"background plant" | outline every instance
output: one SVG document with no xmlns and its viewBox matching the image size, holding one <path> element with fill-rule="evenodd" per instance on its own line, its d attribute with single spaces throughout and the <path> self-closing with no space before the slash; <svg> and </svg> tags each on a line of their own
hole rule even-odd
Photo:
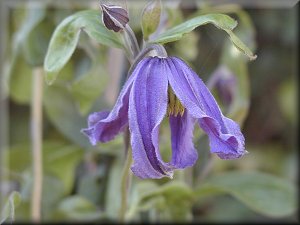
<svg viewBox="0 0 300 225">
<path fill-rule="evenodd" d="M 196 166 L 183 172 L 177 171 L 173 180 L 163 179 L 158 181 L 133 178 L 126 219 L 143 221 L 198 220 L 202 221 L 265 220 L 271 221 L 275 218 L 280 218 L 290 221 L 294 221 L 295 199 L 295 187 L 296 163 L 294 139 L 295 133 L 289 131 L 295 128 L 294 88 L 293 62 L 295 55 L 291 54 L 296 40 L 295 10 L 245 10 L 235 5 L 222 5 L 216 6 L 202 5 L 190 10 L 184 7 L 172 8 L 164 4 L 163 12 L 168 16 L 167 26 L 172 27 L 196 16 L 209 13 L 225 13 L 237 19 L 238 25 L 234 32 L 243 42 L 253 50 L 257 47 L 258 59 L 252 64 L 236 50 L 225 34 L 210 24 L 199 28 L 182 37 L 178 42 L 171 42 L 166 45 L 169 54 L 176 54 L 190 63 L 205 81 L 209 81 L 218 66 L 224 65 L 233 73 L 238 87 L 230 103 L 223 102 L 223 107 L 227 116 L 244 124 L 244 131 L 246 138 L 246 147 L 250 154 L 238 161 L 222 161 L 209 155 L 206 137 L 198 129 L 194 141 L 199 152 L 199 160 Z M 46 76 L 48 81 L 58 76 L 51 86 L 44 85 L 43 96 L 43 193 L 41 210 L 43 221 L 92 221 L 104 219 L 116 220 L 120 204 L 120 176 L 124 162 L 123 141 L 121 136 L 112 142 L 92 147 L 78 130 L 86 126 L 87 113 L 111 107 L 122 83 L 121 78 L 129 66 L 124 54 L 110 47 L 122 47 L 122 39 L 116 34 L 113 42 L 103 38 L 103 33 L 109 32 L 101 24 L 99 6 L 81 6 L 64 0 L 64 9 L 56 5 L 24 6 L 11 10 L 8 31 L 9 40 L 6 51 L 7 80 L 10 115 L 9 120 L 9 148 L 1 153 L 7 163 L 0 166 L 5 175 L 1 181 L 2 195 L 8 197 L 7 203 L 3 203 L 1 221 L 12 217 L 19 222 L 31 220 L 30 206 L 32 185 L 32 159 L 28 132 L 33 70 L 42 67 L 50 39 L 56 27 L 64 25 L 62 32 L 67 39 L 62 44 L 57 43 L 63 57 Z M 141 40 L 142 34 L 139 22 L 141 9 L 145 5 L 127 4 L 130 14 L 130 24 Z M 167 158 L 169 151 L 169 136 L 167 126 L 162 126 L 161 149 Z M 91 7 L 95 7 L 95 11 L 78 12 Z M 69 18 L 69 23 L 61 24 L 65 18 Z M 219 89 L 212 87 L 217 97 Z M 120 67 L 115 67 L 118 59 Z M 9 196 L 12 190 L 16 190 L 20 193 L 14 192 Z M 222 103 L 222 95 L 218 99 Z"/>
</svg>

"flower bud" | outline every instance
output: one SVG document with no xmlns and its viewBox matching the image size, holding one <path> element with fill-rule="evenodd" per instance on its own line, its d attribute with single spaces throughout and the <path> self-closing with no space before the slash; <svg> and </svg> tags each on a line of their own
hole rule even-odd
<svg viewBox="0 0 300 225">
<path fill-rule="evenodd" d="M 236 83 L 236 78 L 232 71 L 230 71 L 228 67 L 224 65 L 220 65 L 213 73 L 211 76 L 211 78 L 208 82 L 207 86 L 211 89 L 215 87 L 221 100 L 227 106 L 231 104 L 233 100 L 235 93 L 237 84 Z"/>
<path fill-rule="evenodd" d="M 145 6 L 145 7 L 142 14 L 142 28 L 144 39 L 147 40 L 150 34 L 154 33 L 159 25 L 161 12 L 161 4 L 160 0 L 154 0 L 150 2 Z"/>
<path fill-rule="evenodd" d="M 129 18 L 128 13 L 126 10 L 119 6 L 110 5 L 100 4 L 102 11 L 102 20 L 104 24 L 109 30 L 114 30 L 112 31 L 118 32 L 123 29 L 124 29 L 125 25 L 129 22 Z"/>
</svg>

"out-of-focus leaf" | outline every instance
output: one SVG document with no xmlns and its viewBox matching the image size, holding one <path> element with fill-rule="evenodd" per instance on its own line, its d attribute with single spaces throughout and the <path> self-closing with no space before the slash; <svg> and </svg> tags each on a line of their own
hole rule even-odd
<svg viewBox="0 0 300 225">
<path fill-rule="evenodd" d="M 252 51 L 234 34 L 231 30 L 227 29 L 226 29 L 225 30 L 228 34 L 230 37 L 231 42 L 232 42 L 237 49 L 246 55 L 251 59 L 249 60 L 254 60 L 258 57 L 255 55 L 253 55 Z"/>
<path fill-rule="evenodd" d="M 45 214 L 49 213 L 51 211 L 55 208 L 57 204 L 64 195 L 64 186 L 63 181 L 62 181 L 56 177 L 49 174 L 45 174 L 43 178 L 43 189 L 42 194 L 43 192 L 42 203 L 42 208 L 45 212 Z M 32 191 L 32 186 L 31 189 Z"/>
<path fill-rule="evenodd" d="M 14 37 L 13 44 L 13 53 L 15 53 L 20 50 L 20 46 L 23 42 L 23 41 L 27 39 L 28 36 L 35 27 L 45 18 L 46 14 L 46 9 L 42 7 L 29 7 L 27 11 L 27 15 L 21 27 L 18 31 Z"/>
<path fill-rule="evenodd" d="M 70 193 L 72 189 L 74 184 L 75 174 L 75 169 L 79 162 L 82 158 L 83 154 L 83 150 L 73 145 L 67 145 L 59 148 L 49 149 L 46 153 L 45 151 L 44 167 L 45 171 L 56 176 L 57 177 L 63 182 L 64 188 L 64 193 Z"/>
<path fill-rule="evenodd" d="M 197 221 L 198 219 L 205 223 L 232 223 L 253 222 L 262 220 L 266 219 L 264 217 L 254 212 L 242 203 L 233 198 L 229 196 L 217 196 L 204 203 L 203 201 L 204 205 L 200 209 L 204 209 L 206 213 L 198 215 L 195 219 Z"/>
<path fill-rule="evenodd" d="M 240 124 L 244 124 L 243 123 L 248 113 L 250 102 L 250 83 L 248 73 L 248 65 L 247 67 L 248 60 L 244 57 L 242 57 L 241 53 L 231 44 L 229 40 L 225 40 L 221 58 L 221 64 L 225 64 L 229 69 L 237 78 L 237 85 L 235 94 L 232 102 L 229 108 L 227 116 L 233 119 Z M 254 27 L 248 14 L 243 11 L 238 11 L 236 12 L 239 17 L 240 23 L 238 27 L 235 31 L 241 38 L 244 42 L 254 50 L 256 46 L 255 39 L 255 32 Z"/>
<path fill-rule="evenodd" d="M 95 101 L 104 90 L 105 86 L 106 86 L 108 81 L 108 77 L 105 68 L 104 68 L 102 63 L 95 63 L 93 67 L 88 73 L 73 82 L 71 86 L 71 90 L 70 90 L 73 97 L 77 100 L 81 114 L 85 115 L 88 112 Z"/>
<path fill-rule="evenodd" d="M 4 77 L 8 79 L 9 85 L 9 90 L 8 88 L 9 93 L 13 100 L 19 103 L 28 103 L 30 98 L 31 90 L 31 69 L 25 62 L 22 58 L 20 54 L 20 50 L 22 49 L 22 44 L 25 42 L 32 30 L 34 30 L 36 26 L 38 26 L 45 17 L 46 15 L 46 11 L 43 7 L 38 8 L 34 7 L 30 8 L 26 11 L 27 14 L 21 26 L 18 31 L 14 34 L 13 38 L 11 55 L 8 70 L 4 72 Z"/>
<path fill-rule="evenodd" d="M 31 96 L 32 71 L 28 64 L 26 64 L 26 62 L 22 58 L 20 54 L 18 54 L 13 62 L 10 69 L 9 80 L 9 94 L 10 96 L 15 102 L 23 104 L 27 104 L 30 102 Z"/>
<path fill-rule="evenodd" d="M 42 202 L 43 217 L 47 218 L 60 200 L 63 198 L 64 194 L 64 187 L 62 181 L 60 180 L 56 177 L 44 173 L 43 179 Z M 21 183 L 21 188 L 22 204 L 20 205 L 21 211 L 16 213 L 16 218 L 19 220 L 25 220 L 29 219 L 27 213 L 31 211 L 28 208 L 29 204 L 31 200 L 33 180 L 32 173 L 28 172 L 24 174 L 24 180 L 22 184 Z"/>
<path fill-rule="evenodd" d="M 157 208 L 157 210 L 164 214 L 164 220 L 169 221 L 184 221 L 192 219 L 191 211 L 191 207 L 193 202 L 193 193 L 191 189 L 185 184 L 181 182 L 175 181 L 167 183 L 161 186 L 157 186 L 154 182 L 145 181 L 137 184 L 137 191 L 138 195 L 133 198 L 133 202 L 129 211 L 127 217 L 131 217 L 142 209 L 147 209 L 155 207 Z"/>
<path fill-rule="evenodd" d="M 50 214 L 60 199 L 65 195 L 70 193 L 73 188 L 75 176 L 75 168 L 78 164 L 78 163 L 82 158 L 83 151 L 76 146 L 70 145 L 68 143 L 52 141 L 45 141 L 43 144 L 43 166 L 44 170 L 43 183 L 43 190 L 42 207 L 46 217 L 51 215 Z M 18 173 L 22 173 L 23 179 L 22 178 L 21 189 L 22 198 L 24 198 L 24 203 L 21 204 L 20 211 L 17 216 L 18 219 L 24 220 L 28 220 L 29 204 L 31 197 L 33 179 L 31 173 L 28 172 L 31 170 L 31 153 L 29 144 L 21 144 L 5 152 L 7 160 L 9 160 L 9 170 Z"/>
<path fill-rule="evenodd" d="M 297 89 L 295 80 L 290 79 L 290 80 L 282 84 L 280 90 L 279 88 L 278 99 L 280 108 L 286 118 L 292 123 L 298 124 L 297 123 L 297 107 L 296 109 L 297 103 Z"/>
<path fill-rule="evenodd" d="M 140 203 L 145 195 L 147 195 L 155 190 L 157 190 L 159 186 L 155 182 L 151 181 L 143 181 L 133 185 L 131 198 L 130 199 L 129 205 L 130 207 L 127 213 L 126 217 L 129 219 L 135 218 L 133 217 L 139 212 L 145 210 L 147 210 L 156 205 L 156 201 L 149 201 L 149 202 L 148 206 L 145 202 L 144 207 L 140 207 Z"/>
<path fill-rule="evenodd" d="M 31 205 L 29 201 L 27 200 L 23 200 L 23 196 L 20 197 L 22 197 L 22 201 L 18 207 L 15 213 L 15 219 L 16 221 L 29 222 L 31 221 Z"/>
<path fill-rule="evenodd" d="M 123 135 L 117 135 L 115 139 L 109 142 L 103 143 L 96 148 L 95 148 L 91 150 L 100 154 L 103 154 L 112 156 L 117 157 L 121 157 L 123 153 L 124 145 L 124 140 L 122 136 Z"/>
<path fill-rule="evenodd" d="M 3 208 L 1 212 L 0 223 L 1 224 L 8 220 L 9 219 L 11 223 L 15 218 L 15 210 L 21 202 L 21 196 L 19 192 L 13 191 L 9 196 L 6 202 L 5 203 Z"/>
<path fill-rule="evenodd" d="M 174 50 L 181 53 L 180 54 L 181 58 L 187 61 L 190 61 L 195 60 L 198 54 L 198 42 L 199 38 L 195 31 L 188 34 L 190 35 L 186 35 L 181 39 L 177 42 L 174 45 Z"/>
<path fill-rule="evenodd" d="M 96 206 L 92 203 L 83 197 L 82 196 L 74 195 L 76 196 L 71 196 L 64 199 L 60 202 L 57 208 L 54 213 L 53 218 L 60 221 L 62 220 L 83 221 L 91 221 L 99 219 L 102 217 L 102 212 L 96 208 Z"/>
<path fill-rule="evenodd" d="M 288 181 L 270 175 L 257 172 L 229 172 L 212 177 L 206 181 L 196 189 L 195 194 L 196 196 L 200 197 L 200 202 L 202 197 L 219 194 L 229 194 L 236 198 L 253 210 L 264 215 L 272 217 L 281 217 L 290 215 L 296 210 L 296 191 L 295 186 Z"/>
<path fill-rule="evenodd" d="M 110 171 L 108 178 L 108 183 L 106 191 L 105 207 L 106 211 L 107 217 L 111 219 L 117 219 L 119 214 L 121 198 L 121 194 L 120 196 L 121 191 L 120 186 L 121 188 L 121 178 L 123 166 L 123 161 L 121 160 L 116 159 L 111 166 Z"/>
<path fill-rule="evenodd" d="M 80 34 L 82 30 L 86 32 L 89 36 L 98 42 L 105 45 L 112 47 L 123 48 L 122 42 L 120 41 L 120 37 L 115 33 L 107 29 L 102 25 L 101 20 L 101 14 L 99 10 L 86 10 L 74 14 L 68 17 L 61 22 L 53 33 L 48 49 L 44 63 L 44 68 L 47 73 L 46 76 L 46 81 L 50 84 L 55 80 L 58 73 L 64 66 L 68 61 L 72 55 L 78 43 Z"/>
<path fill-rule="evenodd" d="M 6 162 L 9 162 L 5 165 L 9 167 L 7 168 L 5 168 L 13 172 L 20 173 L 24 172 L 24 171 L 30 167 L 31 163 L 31 156 L 29 148 L 29 144 L 25 144 L 23 143 L 21 144 L 16 145 L 12 146 L 9 150 L 4 151 L 4 153 L 3 155 Z"/>
<path fill-rule="evenodd" d="M 52 24 L 48 20 L 44 20 L 43 22 L 38 24 L 27 36 L 27 37 L 22 43 L 22 47 L 25 58 L 28 63 L 32 66 L 39 66 L 43 65 L 44 57 L 45 57 L 48 45 L 51 35 L 52 30 L 54 29 Z"/>
<path fill-rule="evenodd" d="M 13 108 L 14 109 L 10 109 L 9 116 L 9 128 L 8 126 L 9 134 L 8 132 L 9 138 L 9 146 L 12 146 L 16 144 L 27 142 L 29 137 L 30 124 L 27 119 L 23 119 L 26 118 L 30 118 L 30 108 L 15 104 Z"/>
<path fill-rule="evenodd" d="M 50 86 L 46 88 L 44 95 L 44 104 L 46 113 L 49 119 L 53 124 L 63 135 L 74 143 L 75 143 L 82 147 L 91 147 L 87 139 L 81 132 L 79 131 L 87 126 L 86 122 L 86 118 L 83 118 L 79 113 L 71 96 L 69 92 L 62 87 L 56 86 Z"/>
<path fill-rule="evenodd" d="M 143 36 L 146 41 L 147 40 L 150 34 L 154 33 L 158 26 L 160 21 L 161 9 L 161 4 L 160 0 L 155 0 L 148 2 L 148 3 L 145 7 L 142 13 L 142 23 L 141 21 Z"/>
<path fill-rule="evenodd" d="M 44 172 L 50 175 L 50 174 L 61 180 L 63 187 L 62 191 L 65 193 L 69 193 L 73 187 L 75 176 L 75 167 L 77 166 L 83 155 L 83 150 L 76 146 L 61 142 L 55 141 L 44 141 L 43 146 L 43 162 Z M 12 147 L 10 150 L 4 152 L 4 156 L 8 162 L 9 170 L 18 173 L 24 173 L 24 171 L 29 171 L 31 167 L 32 155 L 30 149 L 30 145 L 24 143 Z"/>
<path fill-rule="evenodd" d="M 96 173 L 88 173 L 82 176 L 80 180 L 79 179 L 78 190 L 78 194 L 84 197 L 88 200 L 95 204 L 99 204 L 102 199 L 100 198 L 102 198 L 105 187 L 104 179 L 101 179 L 103 175 L 98 172 Z"/>
<path fill-rule="evenodd" d="M 208 14 L 206 15 L 202 15 L 186 21 L 185 22 L 174 27 L 168 30 L 161 34 L 153 40 L 150 40 L 150 42 L 163 44 L 166 43 L 176 41 L 182 38 L 184 34 L 191 32 L 193 30 L 199 26 L 204 25 L 210 23 L 214 25 L 218 28 L 224 30 L 229 35 L 232 42 L 239 50 L 245 54 L 252 60 L 256 58 L 248 47 L 231 31 L 237 26 L 237 22 L 229 16 L 221 14 Z"/>
</svg>

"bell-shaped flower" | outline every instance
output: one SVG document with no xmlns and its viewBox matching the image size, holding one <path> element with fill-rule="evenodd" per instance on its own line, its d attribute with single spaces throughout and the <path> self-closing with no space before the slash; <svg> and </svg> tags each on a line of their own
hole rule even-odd
<svg viewBox="0 0 300 225">
<path fill-rule="evenodd" d="M 131 169 L 135 175 L 141 178 L 151 178 L 172 177 L 174 169 L 181 169 L 192 166 L 196 162 L 198 155 L 193 144 L 193 130 L 195 122 L 205 131 L 209 138 L 211 152 L 216 154 L 223 159 L 233 159 L 238 158 L 245 154 L 244 143 L 244 138 L 237 123 L 228 118 L 223 115 L 214 98 L 206 86 L 194 71 L 184 62 L 180 59 L 176 57 L 158 58 L 160 57 L 146 57 L 139 62 L 122 89 L 115 105 L 111 112 L 97 112 L 90 115 L 88 119 L 88 128 L 82 130 L 89 138 L 90 142 L 94 145 L 98 142 L 106 142 L 111 140 L 129 125 L 133 158 L 134 162 Z M 169 162 L 164 162 L 160 154 L 159 145 L 159 130 L 161 122 L 166 115 L 169 116 L 171 135 L 172 156 Z"/>
</svg>

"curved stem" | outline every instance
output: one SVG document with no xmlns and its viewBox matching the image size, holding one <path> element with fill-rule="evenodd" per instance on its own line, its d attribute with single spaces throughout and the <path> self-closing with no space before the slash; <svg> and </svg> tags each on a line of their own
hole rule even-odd
<svg viewBox="0 0 300 225">
<path fill-rule="evenodd" d="M 33 80 L 31 110 L 31 138 L 32 146 L 33 168 L 33 183 L 31 213 L 32 218 L 33 222 L 39 223 L 41 220 L 41 209 L 42 187 L 43 176 L 42 167 L 42 107 L 43 85 L 43 69 L 39 67 L 33 70 Z"/>
<path fill-rule="evenodd" d="M 119 216 L 119 220 L 120 222 L 124 222 L 127 208 L 127 204 L 129 188 L 130 188 L 131 178 L 130 167 L 132 163 L 132 153 L 130 147 L 129 149 L 129 145 L 130 139 L 129 132 L 128 128 L 127 128 L 124 135 L 125 147 L 125 151 L 126 159 L 122 174 L 121 187 L 121 204 Z"/>
<path fill-rule="evenodd" d="M 142 59 L 149 53 L 152 51 L 155 51 L 157 55 L 157 56 L 162 57 L 166 57 L 168 56 L 166 51 L 164 47 L 162 45 L 158 44 L 151 44 L 147 46 L 138 54 L 130 68 L 128 72 L 127 77 L 129 77 L 132 72 L 135 68 L 136 66 L 140 61 Z"/>
<path fill-rule="evenodd" d="M 140 50 L 136 37 L 130 26 L 127 23 L 125 27 L 124 28 L 124 30 L 125 34 L 128 38 L 129 39 L 125 38 L 128 42 L 130 46 L 131 52 L 132 50 L 133 58 L 134 58 L 139 54 Z"/>
</svg>

